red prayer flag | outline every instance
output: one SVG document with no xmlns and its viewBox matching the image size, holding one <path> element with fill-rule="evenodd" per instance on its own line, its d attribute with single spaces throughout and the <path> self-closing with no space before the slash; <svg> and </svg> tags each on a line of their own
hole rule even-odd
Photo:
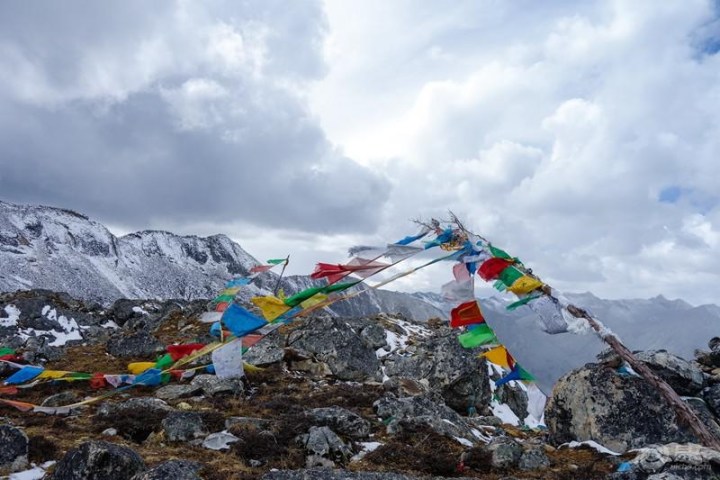
<svg viewBox="0 0 720 480">
<path fill-rule="evenodd" d="M 224 312 L 227 308 L 229 306 L 229 302 L 220 302 L 216 305 L 215 310 L 217 312 Z"/>
<path fill-rule="evenodd" d="M 18 388 L 14 386 L 2 386 L 4 387 L 0 387 L 0 394 L 7 395 L 16 395 L 18 392 Z"/>
<path fill-rule="evenodd" d="M 243 337 L 242 338 L 242 347 L 249 348 L 256 344 L 257 343 L 265 337 L 263 335 L 255 334 L 250 334 Z"/>
<path fill-rule="evenodd" d="M 318 263 L 310 276 L 313 279 L 327 278 L 330 283 L 334 283 L 338 281 L 351 273 L 355 273 L 364 278 L 378 272 L 380 270 L 389 266 L 384 263 L 360 258 L 356 258 L 344 265 L 338 264 Z"/>
<path fill-rule="evenodd" d="M 99 389 L 103 388 L 107 386 L 107 382 L 105 378 L 105 373 L 95 373 L 89 380 L 90 387 L 93 389 Z"/>
<path fill-rule="evenodd" d="M 477 302 L 475 300 L 463 303 L 456 307 L 451 312 L 450 327 L 455 328 L 476 324 L 484 323 L 485 321 Z"/>
<path fill-rule="evenodd" d="M 478 274 L 483 280 L 488 281 L 496 279 L 504 269 L 513 264 L 513 262 L 506 259 L 494 257 L 489 259 L 482 263 L 478 270 Z"/>
<path fill-rule="evenodd" d="M 250 269 L 250 273 L 259 273 L 266 272 L 275 266 L 276 265 L 258 265 Z"/>
<path fill-rule="evenodd" d="M 193 344 L 175 345 L 169 345 L 166 350 L 171 357 L 173 361 L 177 361 L 182 358 L 198 350 L 202 349 L 206 345 L 199 343 L 191 343 Z"/>
</svg>

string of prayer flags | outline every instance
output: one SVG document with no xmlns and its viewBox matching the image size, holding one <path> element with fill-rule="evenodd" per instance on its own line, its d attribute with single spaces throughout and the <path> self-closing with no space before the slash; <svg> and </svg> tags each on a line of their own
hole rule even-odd
<svg viewBox="0 0 720 480">
<path fill-rule="evenodd" d="M 128 367 L 128 372 L 134 375 L 138 375 L 142 373 L 151 368 L 155 367 L 155 362 L 133 362 L 127 365 L 127 369 Z"/>
<path fill-rule="evenodd" d="M 470 325 L 484 323 L 485 321 L 477 301 L 473 300 L 468 302 L 460 304 L 460 305 L 452 309 L 451 313 L 450 326 L 453 328 L 457 328 Z"/>
<path fill-rule="evenodd" d="M 492 329 L 486 324 L 480 324 L 469 327 L 468 331 L 458 336 L 458 340 L 463 347 L 467 349 L 474 348 L 479 346 L 498 343 L 498 341 Z"/>
<path fill-rule="evenodd" d="M 522 298 L 508 305 L 507 305 L 506 309 L 510 311 L 514 310 L 542 296 L 542 293 L 537 294 L 529 295 Z"/>
<path fill-rule="evenodd" d="M 276 266 L 282 264 L 286 264 L 288 260 L 286 259 L 272 259 L 268 260 L 266 265 L 258 265 L 253 267 L 249 270 L 251 274 L 257 274 L 265 272 L 270 270 Z"/>
<path fill-rule="evenodd" d="M 35 379 L 59 379 L 66 376 L 71 374 L 72 372 L 67 371 L 49 370 L 43 370 Z"/>
<path fill-rule="evenodd" d="M 243 277 L 237 277 L 226 282 L 225 287 L 225 288 L 229 288 L 245 286 L 251 283 L 252 279 L 253 278 Z"/>
<path fill-rule="evenodd" d="M 226 326 L 236 337 L 241 337 L 258 329 L 267 324 L 268 322 L 235 303 L 232 303 L 225 311 L 222 318 L 222 324 Z"/>
<path fill-rule="evenodd" d="M 423 248 L 406 245 L 389 244 L 383 255 L 391 260 L 391 262 L 396 263 L 406 259 L 424 250 Z"/>
<path fill-rule="evenodd" d="M 174 362 L 192 353 L 205 347 L 205 344 L 197 343 L 190 343 L 192 344 L 170 345 L 165 348 L 171 357 Z"/>
<path fill-rule="evenodd" d="M 523 272 L 512 266 L 509 266 L 502 271 L 498 277 L 498 279 L 505 287 L 509 287 L 516 281 L 520 278 L 524 276 Z"/>
<path fill-rule="evenodd" d="M 305 301 L 319 294 L 328 294 L 345 290 L 360 283 L 360 281 L 353 281 L 355 282 L 337 283 L 319 287 L 311 287 L 304 290 L 284 299 L 284 303 L 290 307 L 294 307 L 299 305 Z"/>
<path fill-rule="evenodd" d="M 288 261 L 287 258 L 283 258 L 279 259 L 268 259 L 266 263 L 273 265 L 277 265 L 285 263 Z"/>
<path fill-rule="evenodd" d="M 437 237 L 433 240 L 425 243 L 425 250 L 439 246 L 440 246 L 453 240 L 454 232 L 452 228 L 447 228 L 437 235 Z"/>
<path fill-rule="evenodd" d="M 354 273 L 363 278 L 373 275 L 383 269 L 387 268 L 389 265 L 381 262 L 360 258 L 356 258 L 344 265 L 340 264 L 317 263 L 315 269 L 310 276 L 314 280 L 327 278 L 330 283 L 334 283 L 338 281 L 351 273 Z"/>
</svg>

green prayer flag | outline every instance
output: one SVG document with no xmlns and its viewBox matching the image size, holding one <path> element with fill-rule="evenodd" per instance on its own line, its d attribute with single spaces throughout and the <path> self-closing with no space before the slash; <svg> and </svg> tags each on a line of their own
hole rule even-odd
<svg viewBox="0 0 720 480">
<path fill-rule="evenodd" d="M 92 375 L 88 373 L 76 372 L 71 372 L 65 377 L 70 378 L 82 380 L 89 380 L 92 376 Z"/>
<path fill-rule="evenodd" d="M 513 257 L 512 257 L 506 252 L 502 250 L 491 245 L 489 245 L 489 248 L 491 253 L 494 257 L 501 258 L 509 260 L 513 260 Z"/>
<path fill-rule="evenodd" d="M 517 365 L 520 377 L 521 380 L 530 381 L 535 381 L 535 377 L 524 369 L 519 365 Z"/>
<path fill-rule="evenodd" d="M 328 294 L 345 290 L 361 282 L 359 281 L 355 281 L 353 282 L 348 282 L 328 285 L 323 289 L 322 293 Z"/>
<path fill-rule="evenodd" d="M 267 263 L 270 264 L 276 265 L 281 264 L 286 262 L 286 259 L 282 258 L 284 259 L 271 259 L 267 260 Z"/>
<path fill-rule="evenodd" d="M 9 355 L 13 355 L 17 352 L 15 350 L 7 347 L 4 347 L 0 348 L 0 356 Z"/>
<path fill-rule="evenodd" d="M 458 340 L 463 347 L 468 349 L 492 343 L 499 343 L 492 329 L 487 324 L 481 324 L 458 336 Z"/>
<path fill-rule="evenodd" d="M 172 357 L 169 353 L 166 354 L 158 358 L 155 365 L 155 368 L 162 370 L 164 370 L 170 367 L 175 363 Z"/>
<path fill-rule="evenodd" d="M 235 296 L 233 295 L 229 295 L 225 294 L 227 295 L 222 295 L 215 297 L 213 301 L 214 303 L 231 302 L 234 300 Z"/>
<path fill-rule="evenodd" d="M 505 285 L 502 281 L 498 280 L 496 280 L 493 284 L 493 288 L 501 292 L 507 289 Z"/>
<path fill-rule="evenodd" d="M 512 266 L 508 266 L 501 272 L 498 278 L 506 287 L 510 287 L 515 281 L 524 276 L 524 274 L 516 268 Z"/>
<path fill-rule="evenodd" d="M 311 287 L 284 299 L 284 303 L 290 307 L 294 307 L 306 300 L 318 294 L 327 294 L 344 290 L 353 286 L 361 282 L 358 281 L 354 282 L 349 282 L 337 284 L 333 284 L 321 287 Z"/>
<path fill-rule="evenodd" d="M 520 307 L 521 306 L 525 305 L 531 301 L 536 299 L 543 295 L 539 294 L 535 294 L 537 295 L 533 295 L 522 298 L 510 304 L 506 307 L 506 309 L 511 311 L 516 309 Z"/>
</svg>

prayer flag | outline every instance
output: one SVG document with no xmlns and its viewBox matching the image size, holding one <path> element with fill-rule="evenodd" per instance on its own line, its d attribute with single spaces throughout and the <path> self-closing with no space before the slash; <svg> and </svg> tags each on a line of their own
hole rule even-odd
<svg viewBox="0 0 720 480">
<path fill-rule="evenodd" d="M 268 321 L 272 321 L 287 312 L 290 308 L 284 301 L 274 296 L 265 296 L 263 297 L 255 297 L 251 298 L 251 302 L 261 310 L 263 317 Z"/>
<path fill-rule="evenodd" d="M 450 327 L 455 328 L 476 324 L 484 323 L 485 321 L 480 309 L 477 301 L 473 300 L 462 304 L 452 309 L 451 314 Z"/>
<path fill-rule="evenodd" d="M 484 261 L 480 266 L 478 270 L 478 274 L 483 280 L 488 281 L 496 279 L 500 274 L 504 270 L 512 264 L 512 262 L 506 259 L 500 258 L 491 258 Z"/>
<path fill-rule="evenodd" d="M 543 295 L 541 294 L 536 294 L 534 295 L 529 295 L 514 302 L 510 304 L 506 307 L 506 309 L 511 311 L 516 309 L 520 307 L 521 306 L 525 305 L 531 301 L 536 299 Z"/>
<path fill-rule="evenodd" d="M 155 367 L 155 362 L 135 362 L 128 364 L 128 372 L 134 375 L 137 375 L 151 368 Z"/>
<path fill-rule="evenodd" d="M 233 303 L 225 311 L 221 322 L 237 337 L 241 337 L 258 329 L 267 324 L 268 322 L 253 314 L 237 304 Z"/>
<path fill-rule="evenodd" d="M 4 385 L 10 385 L 21 384 L 29 381 L 40 375 L 44 370 L 42 367 L 34 366 L 30 365 L 26 365 L 6 379 L 5 378 Z"/>
<path fill-rule="evenodd" d="M 228 281 L 225 285 L 226 288 L 230 288 L 243 286 L 247 285 L 251 282 L 252 278 L 238 277 L 240 278 L 235 278 Z"/>
<path fill-rule="evenodd" d="M 562 314 L 562 307 L 547 295 L 543 295 L 536 300 L 528 304 L 528 307 L 532 309 L 540 320 L 542 329 L 547 333 L 554 334 L 562 333 L 567 331 L 568 326 Z"/>
<path fill-rule="evenodd" d="M 238 338 L 213 351 L 211 355 L 216 376 L 220 379 L 241 378 L 244 374 L 242 356 L 242 339 Z"/>
<path fill-rule="evenodd" d="M 468 349 L 493 343 L 499 343 L 492 329 L 487 324 L 480 324 L 458 336 L 458 340 L 463 347 Z"/>
<path fill-rule="evenodd" d="M 513 363 L 512 358 L 509 353 L 503 345 L 499 345 L 499 346 L 483 352 L 480 356 L 487 358 L 488 361 L 501 367 L 507 369 L 512 369 Z"/>
<path fill-rule="evenodd" d="M 514 282 L 523 276 L 523 273 L 515 267 L 509 266 L 503 270 L 500 274 L 498 278 L 506 287 L 510 287 Z"/>
<path fill-rule="evenodd" d="M 407 236 L 400 240 L 394 243 L 400 245 L 407 245 L 426 236 L 431 231 L 428 227 L 423 227 L 419 233 L 415 235 Z"/>
<path fill-rule="evenodd" d="M 205 345 L 201 343 L 190 343 L 192 344 L 173 345 L 169 345 L 166 350 L 171 357 L 174 362 L 192 353 L 205 347 Z"/>
<path fill-rule="evenodd" d="M 446 300 L 452 302 L 463 302 L 475 299 L 474 298 L 474 284 L 471 280 L 460 282 L 454 280 L 445 284 L 441 288 L 441 296 Z"/>
<path fill-rule="evenodd" d="M 526 275 L 514 281 L 512 285 L 508 286 L 507 290 L 516 294 L 526 294 L 542 286 L 543 284 L 542 282 L 532 277 Z"/>
<path fill-rule="evenodd" d="M 276 265 L 257 265 L 259 266 L 255 266 L 250 269 L 250 273 L 262 273 L 268 271 L 274 267 Z"/>
<path fill-rule="evenodd" d="M 270 264 L 275 265 L 282 264 L 287 262 L 287 259 L 285 258 L 281 258 L 283 259 L 271 259 L 267 260 L 267 263 Z"/>
</svg>

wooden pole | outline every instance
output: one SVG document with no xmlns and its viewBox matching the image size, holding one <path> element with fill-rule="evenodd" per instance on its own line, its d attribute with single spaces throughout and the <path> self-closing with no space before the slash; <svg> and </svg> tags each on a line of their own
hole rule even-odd
<svg viewBox="0 0 720 480">
<path fill-rule="evenodd" d="M 661 378 L 650 369 L 645 363 L 641 361 L 620 341 L 616 335 L 605 328 L 599 321 L 595 319 L 584 310 L 573 305 L 566 305 L 568 312 L 575 317 L 586 320 L 598 334 L 602 340 L 606 343 L 641 376 L 653 386 L 671 406 L 675 411 L 678 422 L 690 429 L 704 446 L 720 451 L 720 441 L 707 427 L 687 403 Z"/>
</svg>

